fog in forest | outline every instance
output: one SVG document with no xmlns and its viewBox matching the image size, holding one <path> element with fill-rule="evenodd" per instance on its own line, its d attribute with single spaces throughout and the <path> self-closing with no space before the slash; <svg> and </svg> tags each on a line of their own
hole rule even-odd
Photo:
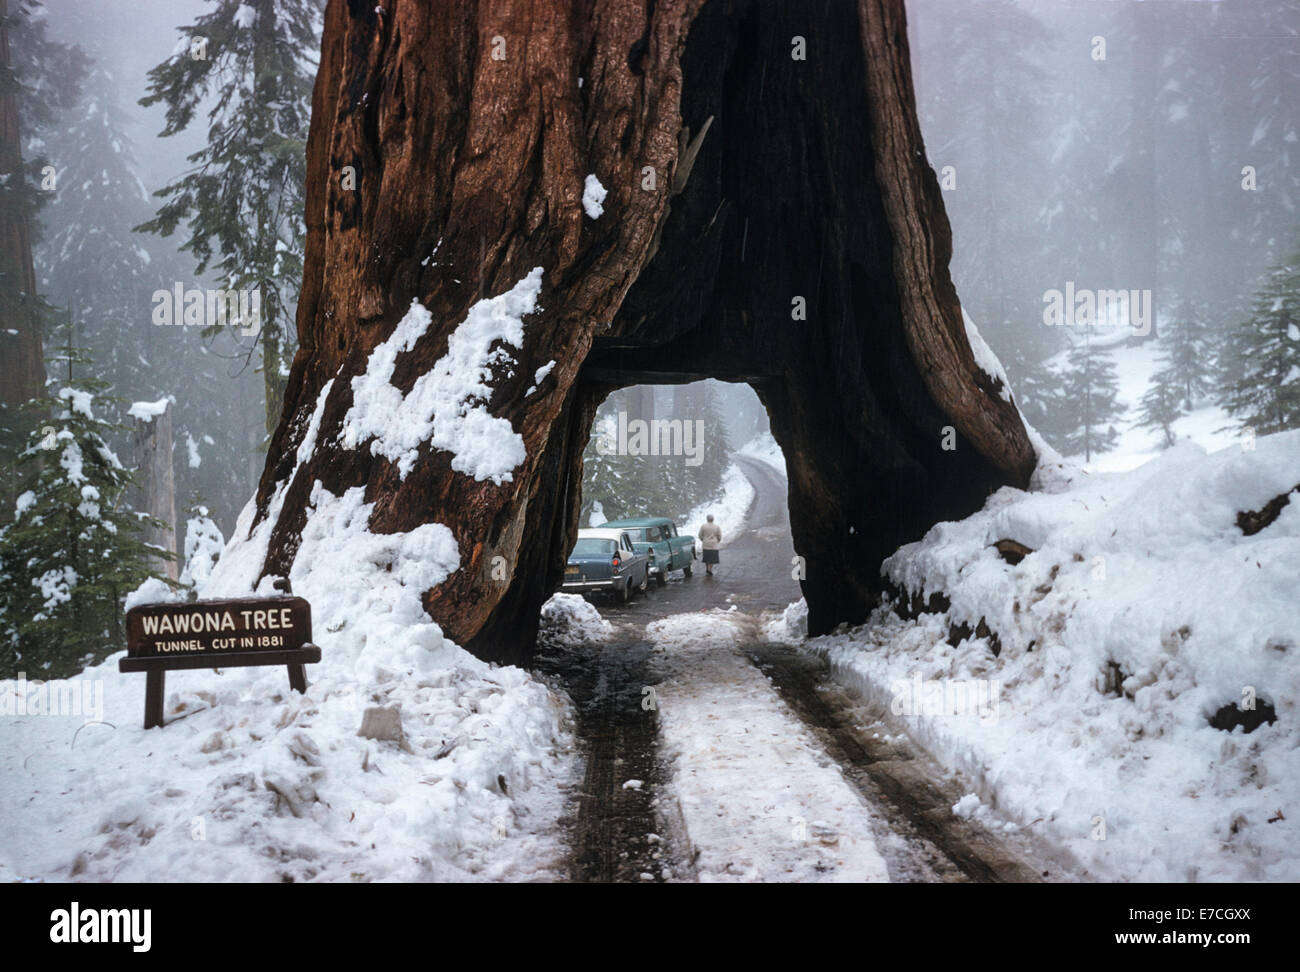
<svg viewBox="0 0 1300 972">
<path fill-rule="evenodd" d="M 0 0 L 0 822 L 0 883 L 52 897 L 16 925 L 49 942 L 114 941 L 129 912 L 178 951 L 194 939 L 195 891 L 140 893 L 141 883 L 581 882 L 1093 883 L 1114 885 L 1117 900 L 1067 911 L 1035 888 L 1045 943 L 1250 943 L 1249 898 L 1221 887 L 1300 879 L 1296 598 L 1300 582 L 1300 0 L 906 0 L 915 112 L 907 100 L 901 0 L 479 2 L 332 0 L 309 213 L 306 151 L 326 0 Z M 66 882 L 125 882 L 142 908 L 65 908 Z M 986 935 L 1006 911 L 912 909 L 898 916 Z M 415 901 L 409 921 L 383 900 L 375 928 L 424 930 L 428 907 Z M 290 915 L 245 908 L 234 948 Z M 1180 884 L 1178 907 L 1132 899 L 1133 883 Z M 305 267 L 307 216 L 322 248 Z"/>
</svg>

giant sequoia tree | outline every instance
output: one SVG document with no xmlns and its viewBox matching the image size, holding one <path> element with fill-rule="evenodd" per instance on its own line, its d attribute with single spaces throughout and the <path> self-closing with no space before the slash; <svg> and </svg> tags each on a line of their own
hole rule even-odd
<svg viewBox="0 0 1300 972">
<path fill-rule="evenodd" d="M 763 401 L 788 461 L 795 547 L 805 559 L 811 631 L 863 618 L 875 602 L 880 559 L 939 520 L 969 514 L 997 485 L 1026 483 L 1036 459 L 1009 394 L 975 364 L 948 271 L 950 232 L 915 117 L 902 1 L 592 0 L 577 3 L 330 0 L 308 147 L 306 260 L 298 314 L 299 348 L 258 495 L 258 519 L 273 521 L 262 575 L 284 575 L 294 562 L 316 484 L 333 493 L 364 487 L 373 532 L 394 534 L 436 521 L 451 527 L 460 548 L 460 569 L 424 595 L 424 606 L 451 636 L 487 659 L 520 660 L 530 649 L 539 605 L 555 586 L 578 520 L 582 453 L 596 405 L 614 388 L 640 382 L 683 382 L 708 377 L 751 383 Z M 353 382 L 417 300 L 432 322 L 399 347 L 389 381 L 405 395 L 449 353 L 449 341 L 477 302 L 515 289 L 537 266 L 542 286 L 519 347 L 498 353 L 484 406 L 518 433 L 526 453 L 501 482 L 457 471 L 452 453 L 425 441 L 398 463 L 341 434 L 354 399 Z M 608 191 L 598 219 L 585 212 L 582 196 L 590 174 Z"/>
<path fill-rule="evenodd" d="M 32 257 L 32 214 L 37 201 L 22 154 L 19 95 L 22 85 L 10 61 L 10 31 L 31 13 L 31 4 L 19 3 L 11 13 L 8 0 L 0 0 L 0 350 L 0 426 L 9 427 L 13 410 L 42 393 L 45 379 L 38 296 Z"/>
</svg>

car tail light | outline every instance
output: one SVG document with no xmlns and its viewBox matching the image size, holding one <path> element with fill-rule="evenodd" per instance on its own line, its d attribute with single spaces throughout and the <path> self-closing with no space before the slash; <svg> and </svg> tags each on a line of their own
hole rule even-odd
<svg viewBox="0 0 1300 972">
<path fill-rule="evenodd" d="M 621 562 L 618 556 L 615 555 L 612 560 L 611 565 L 615 568 L 619 567 Z"/>
</svg>

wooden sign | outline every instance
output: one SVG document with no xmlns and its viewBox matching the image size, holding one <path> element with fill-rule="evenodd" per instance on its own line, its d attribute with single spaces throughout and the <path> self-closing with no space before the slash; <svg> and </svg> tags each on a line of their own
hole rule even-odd
<svg viewBox="0 0 1300 972">
<path fill-rule="evenodd" d="M 185 603 L 166 603 L 134 606 L 125 616 L 130 657 L 178 657 L 196 654 L 217 655 L 233 652 L 300 648 L 311 640 L 311 611 L 307 600 L 297 597 L 198 601 Z"/>
<path fill-rule="evenodd" d="M 119 661 L 120 672 L 147 672 L 144 728 L 163 726 L 164 676 L 167 670 L 283 665 L 287 666 L 291 690 L 306 692 L 305 664 L 320 662 L 320 648 L 311 643 L 311 609 L 306 599 L 290 596 L 264 598 L 217 600 L 139 605 L 126 612 L 127 656 Z"/>
</svg>

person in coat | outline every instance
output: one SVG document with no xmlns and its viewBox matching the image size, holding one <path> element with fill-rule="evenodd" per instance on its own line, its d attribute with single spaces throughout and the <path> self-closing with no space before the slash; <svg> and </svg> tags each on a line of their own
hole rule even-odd
<svg viewBox="0 0 1300 972">
<path fill-rule="evenodd" d="M 709 514 L 706 518 L 706 523 L 701 526 L 698 536 L 703 546 L 703 561 L 706 567 L 706 574 L 712 576 L 713 566 L 719 564 L 719 553 L 721 538 L 720 528 L 715 524 L 713 515 Z"/>
</svg>

